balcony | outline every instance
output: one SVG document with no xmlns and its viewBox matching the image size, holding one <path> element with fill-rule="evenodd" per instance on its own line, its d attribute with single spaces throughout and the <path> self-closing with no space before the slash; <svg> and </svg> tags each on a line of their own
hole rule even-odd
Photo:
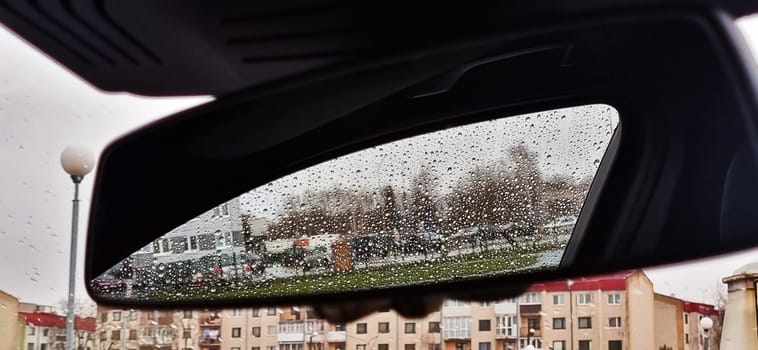
<svg viewBox="0 0 758 350">
<path fill-rule="evenodd" d="M 471 339 L 471 330 L 467 328 L 451 329 L 445 328 L 443 331 L 443 337 L 445 340 L 452 339 Z"/>
<path fill-rule="evenodd" d="M 494 306 L 495 314 L 498 315 L 513 315 L 517 314 L 517 303 L 501 302 L 499 303 L 495 303 Z"/>
<path fill-rule="evenodd" d="M 345 342 L 346 340 L 346 331 L 328 331 L 326 335 L 327 342 Z"/>
<path fill-rule="evenodd" d="M 519 306 L 519 307 L 521 315 L 539 315 L 541 312 L 541 304 L 523 304 Z"/>
<path fill-rule="evenodd" d="M 517 337 L 518 328 L 514 326 L 510 326 L 512 327 L 507 327 L 497 328 L 496 333 L 496 339 L 516 339 Z"/>
<path fill-rule="evenodd" d="M 200 338 L 199 344 L 200 346 L 209 347 L 220 347 L 222 343 L 220 339 L 216 338 Z"/>
<path fill-rule="evenodd" d="M 277 342 L 300 342 L 311 341 L 311 335 L 313 342 L 322 342 L 325 340 L 324 331 L 324 320 L 318 319 L 310 319 L 303 321 L 288 321 L 279 323 L 279 331 L 277 335 Z M 318 335 L 312 336 L 315 332 Z"/>
<path fill-rule="evenodd" d="M 520 335 L 523 339 L 524 338 L 529 336 L 529 328 L 527 327 L 520 327 Z M 534 334 L 531 335 L 531 337 L 541 337 L 541 329 L 534 329 Z"/>
</svg>

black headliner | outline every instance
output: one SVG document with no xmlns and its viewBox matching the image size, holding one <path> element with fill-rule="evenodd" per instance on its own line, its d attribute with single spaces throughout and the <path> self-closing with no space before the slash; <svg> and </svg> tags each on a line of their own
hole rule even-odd
<svg viewBox="0 0 758 350">
<path fill-rule="evenodd" d="M 298 0 L 276 1 L 246 1 L 242 0 L 206 1 L 195 0 L 175 1 L 138 0 L 122 1 L 98 0 L 54 0 L 48 1 L 0 0 L 0 21 L 98 88 L 110 91 L 123 91 L 146 95 L 222 95 L 240 89 L 388 54 L 435 44 L 467 36 L 545 20 L 562 21 L 585 13 L 656 5 L 662 8 L 677 5 L 708 7 L 718 4 L 718 8 L 736 16 L 748 13 L 758 6 L 742 0 L 584 0 L 518 1 L 430 2 Z"/>
</svg>

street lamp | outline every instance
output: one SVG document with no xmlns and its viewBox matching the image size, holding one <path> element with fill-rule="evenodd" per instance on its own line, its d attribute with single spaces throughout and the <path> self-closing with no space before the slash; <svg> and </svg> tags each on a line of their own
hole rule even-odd
<svg viewBox="0 0 758 350">
<path fill-rule="evenodd" d="M 574 333 L 573 320 L 574 322 L 573 315 L 573 301 L 572 288 L 574 284 L 574 281 L 570 279 L 566 281 L 569 292 L 569 302 L 570 310 L 569 314 L 570 328 L 570 344 L 569 349 L 573 350 L 573 345 L 574 345 L 573 341 L 574 339 L 573 335 Z"/>
<path fill-rule="evenodd" d="M 76 256 L 78 221 L 79 201 L 78 197 L 79 187 L 79 183 L 83 180 L 84 176 L 90 172 L 94 165 L 94 156 L 92 152 L 82 147 L 69 146 L 61 153 L 61 164 L 63 168 L 70 176 L 74 184 L 74 193 L 72 213 L 71 243 L 69 271 L 69 281 L 67 310 L 66 323 L 66 348 L 69 350 L 74 350 L 73 340 L 74 334 L 75 312 L 74 308 Z"/>
<path fill-rule="evenodd" d="M 709 349 L 709 332 L 712 327 L 713 327 L 713 323 L 712 319 L 706 316 L 701 319 L 699 323 L 701 328 L 703 329 L 704 337 L 704 349 L 707 350 Z"/>
<path fill-rule="evenodd" d="M 319 333 L 315 331 L 310 335 L 309 342 L 309 349 L 312 350 L 313 350 L 313 337 L 317 336 Z"/>
</svg>

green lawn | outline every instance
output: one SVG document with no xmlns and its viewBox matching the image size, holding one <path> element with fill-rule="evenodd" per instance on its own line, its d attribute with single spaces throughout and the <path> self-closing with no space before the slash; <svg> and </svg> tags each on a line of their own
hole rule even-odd
<svg viewBox="0 0 758 350">
<path fill-rule="evenodd" d="M 141 299 L 152 301 L 179 299 L 185 301 L 200 301 L 212 299 L 238 299 L 283 296 L 293 296 L 340 291 L 348 291 L 386 287 L 396 285 L 424 283 L 434 283 L 438 281 L 464 279 L 508 272 L 524 271 L 535 263 L 540 255 L 540 250 L 526 253 L 504 249 L 495 251 L 452 256 L 415 262 L 404 263 L 400 261 L 394 264 L 364 268 L 360 262 L 356 264 L 356 270 L 342 273 L 330 272 L 266 280 L 246 280 L 208 285 L 195 290 L 185 289 L 144 294 L 137 297 Z"/>
</svg>

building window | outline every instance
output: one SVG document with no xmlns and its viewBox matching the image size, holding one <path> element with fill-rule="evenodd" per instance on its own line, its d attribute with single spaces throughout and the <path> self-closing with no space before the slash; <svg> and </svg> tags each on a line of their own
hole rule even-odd
<svg viewBox="0 0 758 350">
<path fill-rule="evenodd" d="M 277 326 L 275 325 L 269 325 L 267 328 L 267 335 L 270 336 L 275 336 L 277 333 Z"/>
<path fill-rule="evenodd" d="M 366 350 L 366 344 L 357 344 L 356 346 L 356 350 Z"/>
<path fill-rule="evenodd" d="M 107 339 L 107 333 L 105 331 L 101 331 L 99 334 L 99 340 L 104 341 Z"/>
<path fill-rule="evenodd" d="M 260 337 L 261 333 L 261 328 L 259 327 L 252 327 L 252 335 L 255 337 Z"/>
<path fill-rule="evenodd" d="M 268 346 L 267 345 L 266 350 L 276 350 L 276 346 Z"/>
<path fill-rule="evenodd" d="M 489 307 L 491 304 L 490 302 L 482 301 L 484 302 L 480 302 L 480 307 L 485 308 L 485 307 Z"/>
<path fill-rule="evenodd" d="M 442 329 L 444 338 L 465 339 L 470 339 L 472 326 L 471 325 L 471 319 L 468 317 L 444 317 L 443 321 Z"/>
<path fill-rule="evenodd" d="M 439 333 L 440 331 L 440 323 L 438 322 L 429 322 L 428 325 L 428 332 L 431 333 Z"/>
<path fill-rule="evenodd" d="M 415 350 L 415 344 L 405 344 L 404 346 L 404 350 Z"/>
<path fill-rule="evenodd" d="M 445 300 L 444 306 L 453 307 L 459 307 L 468 306 L 469 304 L 469 302 L 458 300 L 447 300 L 446 302 Z"/>
<path fill-rule="evenodd" d="M 415 333 L 415 328 L 416 324 L 412 322 L 410 323 L 405 323 L 405 333 L 407 334 L 411 334 Z"/>
<path fill-rule="evenodd" d="M 191 319 L 192 317 L 192 311 L 190 310 L 183 310 L 183 318 L 186 319 Z"/>
<path fill-rule="evenodd" d="M 119 311 L 114 311 L 113 314 L 113 321 L 120 321 L 121 319 L 121 312 Z"/>
<path fill-rule="evenodd" d="M 240 309 L 233 309 L 232 312 L 232 316 L 241 316 L 242 314 L 242 310 Z"/>
<path fill-rule="evenodd" d="M 512 315 L 507 316 L 497 316 L 497 334 L 501 336 L 505 336 L 514 337 L 516 332 L 516 325 L 517 323 L 516 316 Z"/>
<path fill-rule="evenodd" d="M 621 322 L 621 317 L 611 317 L 610 319 L 609 317 L 609 322 L 608 324 L 610 328 L 620 328 L 622 327 Z"/>
<path fill-rule="evenodd" d="M 163 254 L 170 253 L 171 251 L 171 243 L 169 239 L 167 238 L 163 238 L 165 239 L 159 239 L 154 241 L 153 244 L 153 252 L 157 254 Z"/>
<path fill-rule="evenodd" d="M 270 307 L 268 308 L 267 309 L 267 315 L 272 316 L 277 314 L 276 309 L 275 307 Z"/>
<path fill-rule="evenodd" d="M 27 350 L 34 350 L 35 347 L 33 346 L 36 344 L 32 343 L 27 343 Z"/>
<path fill-rule="evenodd" d="M 622 350 L 622 341 L 620 340 L 609 340 L 608 343 L 608 350 Z"/>
<path fill-rule="evenodd" d="M 49 328 L 43 328 L 42 331 L 42 335 L 46 337 L 48 336 L 49 332 Z"/>
<path fill-rule="evenodd" d="M 221 214 L 225 216 L 229 215 L 229 207 L 227 203 L 225 203 L 221 205 Z"/>
<path fill-rule="evenodd" d="M 689 316 L 688 314 L 684 314 L 684 324 L 689 324 Z"/>
<path fill-rule="evenodd" d="M 137 340 L 137 330 L 133 329 L 129 330 L 129 340 Z"/>
<path fill-rule="evenodd" d="M 231 333 L 233 338 L 237 338 L 241 337 L 241 328 L 237 327 L 233 328 Z"/>
<path fill-rule="evenodd" d="M 215 243 L 216 248 L 222 248 L 231 247 L 233 243 L 232 240 L 232 233 L 230 232 L 222 232 L 218 230 L 214 233 L 215 239 Z"/>
<path fill-rule="evenodd" d="M 241 348 L 239 347 L 231 347 L 231 350 L 241 350 Z"/>
<path fill-rule="evenodd" d="M 427 350 L 442 350 L 441 345 L 442 344 L 429 344 Z"/>
<path fill-rule="evenodd" d="M 108 313 L 106 312 L 102 312 L 100 316 L 101 316 L 100 319 L 101 317 L 101 322 L 107 322 L 108 320 Z"/>
<path fill-rule="evenodd" d="M 480 342 L 479 345 L 479 350 L 491 350 L 491 343 L 489 342 Z"/>
<path fill-rule="evenodd" d="M 583 329 L 588 329 L 592 328 L 591 323 L 591 317 L 579 317 L 578 320 L 578 328 Z"/>
<path fill-rule="evenodd" d="M 129 314 L 129 320 L 132 321 L 136 321 L 138 318 L 138 313 L 135 311 L 130 311 Z"/>
<path fill-rule="evenodd" d="M 254 346 L 250 349 L 253 350 L 260 350 L 260 347 L 258 346 Z"/>
<path fill-rule="evenodd" d="M 565 329 L 566 324 L 565 323 L 565 318 L 553 318 L 553 324 L 552 328 L 555 329 Z"/>
<path fill-rule="evenodd" d="M 591 303 L 592 301 L 591 294 L 589 293 L 580 293 L 578 294 L 577 295 L 577 304 L 580 305 L 586 305 Z"/>
<path fill-rule="evenodd" d="M 552 345 L 553 350 L 566 350 L 566 342 L 562 340 L 558 340 L 560 341 L 553 341 L 553 347 Z"/>
<path fill-rule="evenodd" d="M 192 338 L 191 333 L 191 328 L 184 328 L 183 331 L 183 337 L 184 339 L 188 339 Z"/>
<path fill-rule="evenodd" d="M 565 305 L 565 296 L 562 294 L 556 294 L 558 295 L 553 295 L 553 305 Z"/>
<path fill-rule="evenodd" d="M 29 327 L 28 331 L 27 332 L 28 335 L 35 335 L 36 331 L 36 328 L 34 327 Z"/>
<path fill-rule="evenodd" d="M 340 323 L 335 325 L 335 331 L 345 331 L 346 329 L 346 327 L 344 323 Z"/>
<path fill-rule="evenodd" d="M 490 331 L 491 329 L 491 321 L 488 319 L 484 319 L 486 320 L 479 320 L 479 331 Z"/>
<path fill-rule="evenodd" d="M 260 309 L 258 308 L 253 308 L 252 313 L 253 313 L 253 317 L 260 317 Z"/>
<path fill-rule="evenodd" d="M 529 330 L 530 329 L 538 330 L 540 329 L 540 325 L 541 323 L 539 318 L 528 318 L 527 321 Z"/>
<path fill-rule="evenodd" d="M 538 292 L 527 292 L 529 293 L 525 293 L 522 297 L 522 303 L 525 304 L 540 304 L 541 302 L 541 294 Z"/>
<path fill-rule="evenodd" d="M 389 350 L 389 344 L 378 344 L 378 350 Z"/>
<path fill-rule="evenodd" d="M 111 330 L 111 335 L 110 339 L 113 340 L 121 340 L 121 331 L 119 330 L 113 330 L 112 332 Z"/>
<path fill-rule="evenodd" d="M 591 341 L 589 340 L 579 340 L 578 344 L 579 346 L 579 350 L 591 350 Z"/>
<path fill-rule="evenodd" d="M 219 217 L 220 215 L 220 208 L 218 207 L 214 207 L 213 210 L 213 217 Z"/>
<path fill-rule="evenodd" d="M 155 320 L 155 312 L 153 311 L 149 311 L 148 310 L 147 315 L 148 320 Z"/>
<path fill-rule="evenodd" d="M 187 238 L 187 242 L 188 250 L 195 251 L 199 250 L 198 241 L 198 240 L 197 236 L 188 236 Z"/>
<path fill-rule="evenodd" d="M 466 344 L 464 343 L 456 343 L 455 346 L 455 350 L 466 350 Z"/>
<path fill-rule="evenodd" d="M 610 293 L 612 294 L 608 294 L 608 304 L 611 305 L 617 305 L 621 304 L 621 294 L 619 293 Z"/>
<path fill-rule="evenodd" d="M 359 334 L 366 334 L 367 332 L 367 323 L 357 323 L 356 326 L 356 333 Z"/>
<path fill-rule="evenodd" d="M 389 323 L 387 322 L 381 322 L 379 323 L 378 324 L 378 332 L 381 333 L 388 333 L 390 332 L 389 327 Z"/>
</svg>

